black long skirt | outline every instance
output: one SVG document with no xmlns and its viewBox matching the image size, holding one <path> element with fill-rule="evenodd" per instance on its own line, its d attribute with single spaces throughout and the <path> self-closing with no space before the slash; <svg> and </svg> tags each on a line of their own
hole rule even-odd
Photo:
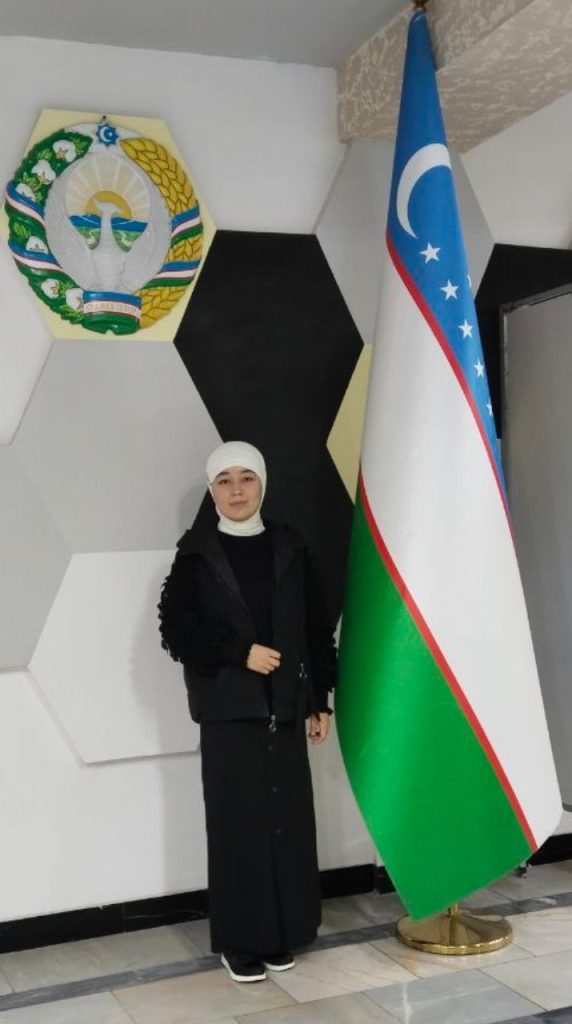
<svg viewBox="0 0 572 1024">
<path fill-rule="evenodd" d="M 320 923 L 320 894 L 312 787 L 304 722 L 279 723 L 275 734 L 269 731 L 267 721 L 206 722 L 201 725 L 202 772 L 207 828 L 211 945 L 214 952 L 238 950 L 266 954 L 299 948 L 313 941 Z"/>
</svg>

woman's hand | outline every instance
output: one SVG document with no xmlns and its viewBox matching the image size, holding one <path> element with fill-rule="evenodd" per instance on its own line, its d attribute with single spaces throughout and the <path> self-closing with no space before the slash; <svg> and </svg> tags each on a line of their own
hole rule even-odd
<svg viewBox="0 0 572 1024">
<path fill-rule="evenodd" d="M 309 724 L 308 736 L 312 744 L 316 745 L 322 743 L 326 738 L 328 734 L 330 726 L 330 715 L 326 712 L 320 712 L 319 715 L 310 715 Z"/>
<path fill-rule="evenodd" d="M 268 675 L 280 666 L 281 656 L 280 652 L 268 647 L 257 644 L 253 644 L 250 650 L 247 661 L 247 667 L 252 671 L 262 674 Z"/>
</svg>

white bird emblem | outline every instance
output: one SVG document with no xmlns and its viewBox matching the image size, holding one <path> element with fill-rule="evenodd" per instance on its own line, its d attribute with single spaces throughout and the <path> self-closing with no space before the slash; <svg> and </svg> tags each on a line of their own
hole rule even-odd
<svg viewBox="0 0 572 1024">
<path fill-rule="evenodd" d="M 117 150 L 113 153 L 97 153 L 76 162 L 63 172 L 52 185 L 45 207 L 45 224 L 50 250 L 64 270 L 86 291 L 115 292 L 133 295 L 161 269 L 171 244 L 171 228 L 170 215 L 163 197 L 151 180 L 123 153 Z M 119 244 L 112 218 L 126 216 L 144 225 L 128 248 Z M 83 216 L 88 213 L 101 219 L 98 228 L 88 239 L 74 225 L 70 216 Z"/>
</svg>

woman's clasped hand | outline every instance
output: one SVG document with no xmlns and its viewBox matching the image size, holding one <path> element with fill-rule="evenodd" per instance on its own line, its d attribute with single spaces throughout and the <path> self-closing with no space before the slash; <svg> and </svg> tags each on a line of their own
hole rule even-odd
<svg viewBox="0 0 572 1024">
<path fill-rule="evenodd" d="M 280 652 L 272 648 L 255 643 L 251 646 L 246 664 L 248 669 L 261 674 L 268 675 L 280 666 L 281 656 Z"/>
</svg>

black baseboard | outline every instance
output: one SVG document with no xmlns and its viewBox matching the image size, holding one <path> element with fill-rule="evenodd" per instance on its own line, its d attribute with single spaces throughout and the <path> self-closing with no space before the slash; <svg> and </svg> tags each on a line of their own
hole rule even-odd
<svg viewBox="0 0 572 1024">
<path fill-rule="evenodd" d="M 169 895 L 99 907 L 78 910 L 0 923 L 0 953 L 27 949 L 153 927 L 200 919 L 208 916 L 208 895 L 206 889 L 192 892 Z M 375 888 L 375 865 L 368 864 L 320 872 L 322 898 L 351 895 L 371 891 Z"/>
<path fill-rule="evenodd" d="M 530 859 L 531 865 L 550 863 L 554 863 L 572 858 L 572 832 L 563 834 L 551 836 Z"/>
<path fill-rule="evenodd" d="M 321 892 L 323 899 L 359 894 L 372 891 L 375 886 L 375 865 L 371 864 L 328 870 L 320 872 Z"/>
<path fill-rule="evenodd" d="M 26 949 L 131 931 L 157 926 L 201 919 L 208 916 L 208 895 L 206 889 L 192 892 L 169 895 L 99 907 L 78 910 L 0 923 L 0 953 Z M 320 876 L 322 895 L 324 899 L 375 891 L 385 893 L 394 891 L 394 886 L 385 868 L 371 864 L 321 871 Z M 556 862 L 572 858 L 572 833 L 550 837 L 531 859 L 532 865 Z"/>
<path fill-rule="evenodd" d="M 395 887 L 385 867 L 376 867 L 375 868 L 374 887 L 376 891 L 382 894 L 393 892 L 395 891 Z"/>
</svg>

